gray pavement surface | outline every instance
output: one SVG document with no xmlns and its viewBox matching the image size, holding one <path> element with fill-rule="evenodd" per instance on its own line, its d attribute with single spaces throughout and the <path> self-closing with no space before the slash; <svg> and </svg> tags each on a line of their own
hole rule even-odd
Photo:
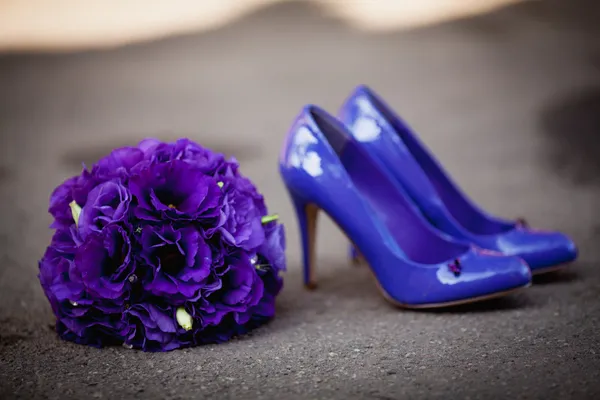
<svg viewBox="0 0 600 400">
<path fill-rule="evenodd" d="M 381 34 L 361 33 L 323 15 L 316 7 L 294 3 L 269 7 L 217 31 L 104 51 L 64 55 L 0 55 L 0 129 L 2 142 L 0 164 L 0 398 L 287 399 L 372 399 L 471 398 L 586 399 L 600 396 L 600 36 L 600 15 L 597 1 L 532 1 L 480 16 L 412 30 Z M 275 321 L 249 335 L 229 343 L 161 354 L 148 354 L 123 348 L 94 349 L 60 341 L 52 330 L 53 317 L 37 281 L 37 262 L 49 240 L 47 201 L 51 189 L 78 170 L 82 160 L 89 164 L 116 146 L 133 144 L 147 135 L 169 140 L 185 136 L 236 157 L 287 225 L 289 270 Z M 366 268 L 354 268 L 346 259 L 346 241 L 329 220 L 322 220 L 318 236 L 319 290 L 307 293 L 301 286 L 298 236 L 292 210 L 277 173 L 276 160 L 282 136 L 303 103 L 314 102 L 334 111 L 352 86 L 367 82 L 402 113 L 470 195 L 489 210 L 506 217 L 526 216 L 535 227 L 560 229 L 574 237 L 581 250 L 580 259 L 565 272 L 537 279 L 534 287 L 513 296 L 476 305 L 435 312 L 409 312 L 392 308 L 381 298 Z"/>
</svg>

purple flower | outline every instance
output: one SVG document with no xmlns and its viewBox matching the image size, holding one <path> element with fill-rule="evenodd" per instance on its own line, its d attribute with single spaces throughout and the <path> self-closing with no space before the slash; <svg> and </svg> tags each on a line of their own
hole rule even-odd
<svg viewBox="0 0 600 400">
<path fill-rule="evenodd" d="M 262 255 L 268 262 L 269 266 L 270 266 L 277 271 L 284 271 L 286 267 L 285 249 L 286 245 L 285 232 L 282 224 L 269 223 L 265 228 L 266 239 L 258 250 L 258 253 Z"/>
<path fill-rule="evenodd" d="M 50 246 L 47 248 L 58 252 L 61 256 L 66 257 L 72 260 L 74 256 L 76 250 L 77 244 L 75 239 L 76 233 L 75 229 L 72 229 L 60 229 L 56 230 L 52 238 Z"/>
<path fill-rule="evenodd" d="M 239 260 L 231 265 L 229 270 L 223 277 L 223 285 L 224 289 L 220 300 L 223 305 L 237 311 L 243 311 L 252 306 L 257 304 L 263 294 L 263 284 L 248 257 L 241 257 Z"/>
<path fill-rule="evenodd" d="M 239 164 L 235 158 L 231 157 L 230 159 L 224 162 L 217 166 L 214 176 L 221 179 L 228 178 L 238 178 L 243 176 L 239 172 Z M 252 184 L 250 183 L 253 190 L 256 190 Z"/>
<path fill-rule="evenodd" d="M 101 158 L 92 169 L 92 175 L 101 183 L 113 178 L 119 178 L 126 179 L 130 174 L 132 169 L 144 159 L 144 155 L 143 151 L 135 147 L 124 147 L 113 150 L 107 157 Z"/>
<path fill-rule="evenodd" d="M 275 314 L 275 299 L 283 287 L 283 280 L 279 275 L 277 270 L 271 269 L 259 269 L 258 273 L 262 280 L 264 285 L 264 294 L 259 303 L 249 311 L 252 314 L 253 318 L 260 317 L 272 318 Z"/>
<path fill-rule="evenodd" d="M 70 273 L 71 279 L 82 284 L 86 292 L 95 297 L 114 300 L 119 299 L 124 302 L 129 283 L 128 279 L 134 272 L 135 266 L 131 252 L 131 243 L 126 231 L 117 225 L 109 225 L 100 232 L 94 232 L 87 236 L 82 246 L 78 247 L 75 255 L 74 268 Z"/>
<path fill-rule="evenodd" d="M 121 308 L 114 307 L 109 304 L 104 306 L 103 302 L 96 302 L 93 304 L 82 304 L 78 303 L 74 304 L 66 303 L 59 315 L 59 320 L 56 327 L 58 333 L 63 339 L 83 344 L 99 347 L 117 344 L 122 342 L 121 333 L 124 327 L 122 320 Z"/>
<path fill-rule="evenodd" d="M 50 245 L 39 264 L 39 278 L 43 289 L 54 313 L 58 317 L 57 331 L 62 338 L 79 343 L 99 346 L 118 342 L 118 332 L 122 329 L 121 316 L 121 307 L 109 300 L 100 300 L 93 301 L 85 290 L 85 286 L 80 282 L 72 281 L 71 276 L 74 272 L 76 267 L 72 260 L 74 255 L 65 252 L 66 247 L 59 249 Z M 64 244 L 67 236 L 59 230 L 54 237 L 61 236 L 58 240 L 52 242 Z"/>
<path fill-rule="evenodd" d="M 88 194 L 96 184 L 96 182 L 88 171 L 84 170 L 81 175 L 73 177 L 68 179 L 54 190 L 50 198 L 50 205 L 48 210 L 55 220 L 50 227 L 56 229 L 67 228 L 75 223 L 71 211 L 69 204 L 74 201 L 81 207 L 86 203 Z"/>
<path fill-rule="evenodd" d="M 212 176 L 225 166 L 228 163 L 222 154 L 213 152 L 187 139 L 180 139 L 173 143 L 163 143 L 155 139 L 147 139 L 139 143 L 140 148 L 144 153 L 145 159 L 157 163 L 166 162 L 174 160 L 181 160 L 193 166 L 204 173 L 205 175 Z"/>
<path fill-rule="evenodd" d="M 200 290 L 208 283 L 207 279 L 211 273 L 211 266 L 212 260 L 210 247 L 206 244 L 200 233 L 194 227 L 187 227 L 175 230 L 170 224 L 156 228 L 148 225 L 143 229 L 141 237 L 142 251 L 141 256 L 149 268 L 149 276 L 144 278 L 144 289 L 155 295 L 167 298 L 176 304 L 189 300 L 197 300 L 200 295 Z"/>
<path fill-rule="evenodd" d="M 266 209 L 254 187 L 244 178 L 240 177 L 224 178 L 222 190 L 224 194 L 224 199 L 219 222 L 216 229 L 208 229 L 207 232 L 210 236 L 214 231 L 220 232 L 225 242 L 229 245 L 239 247 L 246 250 L 251 250 L 256 248 L 262 244 L 265 238 L 264 231 L 262 227 L 261 218 L 266 213 Z M 263 205 L 257 208 L 257 204 Z"/>
<path fill-rule="evenodd" d="M 135 216 L 141 219 L 157 221 L 165 218 L 175 220 L 196 220 L 202 218 L 212 218 L 219 215 L 218 207 L 221 202 L 221 192 L 215 180 L 205 175 L 199 170 L 182 161 L 176 160 L 165 163 L 146 165 L 138 174 L 131 177 L 129 185 L 131 191 L 138 201 L 138 205 L 135 211 Z"/>
<path fill-rule="evenodd" d="M 131 198 L 129 191 L 118 181 L 109 181 L 99 185 L 92 189 L 87 198 L 87 201 L 82 210 L 79 220 L 79 229 L 83 239 L 92 232 L 99 232 L 102 228 L 110 223 L 122 221 L 126 218 Z"/>
<path fill-rule="evenodd" d="M 259 303 L 250 310 L 250 314 L 254 317 L 261 317 L 270 318 L 275 315 L 275 298 L 282 288 L 283 281 L 278 272 L 286 270 L 285 247 L 285 232 L 282 224 L 270 223 L 265 226 L 266 236 L 265 241 L 258 250 L 257 271 L 263 282 L 264 286 L 264 294 Z"/>
<path fill-rule="evenodd" d="M 222 281 L 222 288 L 209 295 L 206 299 L 198 304 L 199 311 L 204 325 L 218 325 L 226 314 L 232 313 L 235 321 L 239 324 L 245 324 L 250 319 L 251 315 L 248 311 L 259 303 L 264 293 L 264 285 L 249 257 L 247 253 L 241 253 L 238 258 L 230 260 L 229 268 L 225 274 L 221 277 Z"/>
<path fill-rule="evenodd" d="M 168 143 L 164 143 L 157 139 L 153 138 L 146 138 L 139 142 L 138 147 L 142 152 L 145 160 L 152 160 L 156 151 L 157 147 L 161 145 L 169 145 Z"/>
<path fill-rule="evenodd" d="M 81 300 L 85 301 L 85 294 L 83 284 L 71 281 L 71 274 L 74 270 L 74 261 L 75 255 L 70 251 L 75 251 L 74 243 L 70 237 L 67 230 L 59 230 L 54 234 L 51 245 L 47 248 L 43 258 L 39 261 L 39 277 L 41 285 L 55 313 L 61 312 L 62 305 L 66 303 L 77 302 Z"/>
<path fill-rule="evenodd" d="M 136 348 L 140 348 L 146 351 L 166 351 L 181 347 L 181 343 L 177 339 L 178 326 L 175 320 L 173 308 L 150 303 L 143 303 L 134 305 L 124 312 L 124 318 L 126 324 L 121 334 L 124 338 L 125 344 Z"/>
<path fill-rule="evenodd" d="M 41 285 L 54 313 L 57 314 L 60 308 L 60 303 L 53 289 L 54 285 L 61 283 L 61 278 L 64 274 L 68 274 L 72 261 L 62 255 L 62 253 L 51 246 L 46 251 L 43 258 L 39 262 L 39 275 L 38 275 Z"/>
</svg>

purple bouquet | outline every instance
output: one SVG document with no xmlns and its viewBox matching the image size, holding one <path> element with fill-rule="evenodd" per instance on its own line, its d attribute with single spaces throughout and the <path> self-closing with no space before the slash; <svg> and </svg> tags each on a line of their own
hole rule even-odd
<svg viewBox="0 0 600 400">
<path fill-rule="evenodd" d="M 268 215 L 264 200 L 250 181 L 238 173 L 238 163 L 186 139 L 171 144 L 148 138 L 135 147 L 119 148 L 80 175 L 68 179 L 51 194 L 49 211 L 55 219 L 51 227 L 56 229 L 51 242 L 39 264 L 39 279 L 57 320 L 56 330 L 63 339 L 97 347 L 118 344 L 150 351 L 164 351 L 207 343 L 222 342 L 260 325 L 274 316 L 275 298 L 283 286 L 280 271 L 285 269 L 285 239 L 283 226 L 277 223 L 277 217 Z"/>
</svg>

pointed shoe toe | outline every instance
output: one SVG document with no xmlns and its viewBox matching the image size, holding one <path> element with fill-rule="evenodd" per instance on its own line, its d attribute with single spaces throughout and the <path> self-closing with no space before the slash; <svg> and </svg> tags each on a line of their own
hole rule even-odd
<svg viewBox="0 0 600 400">
<path fill-rule="evenodd" d="M 569 263 L 577 259 L 578 254 L 578 250 L 573 240 L 563 233 L 557 232 L 550 232 L 535 230 L 524 228 L 516 228 L 516 229 L 502 236 L 498 241 L 498 246 L 503 253 L 515 255 L 524 259 L 529 265 L 533 274 L 538 274 L 553 271 L 564 267 Z"/>
<path fill-rule="evenodd" d="M 440 265 L 428 271 L 423 271 L 425 276 L 412 275 L 408 279 L 423 289 L 418 291 L 398 290 L 401 286 L 396 283 L 386 291 L 386 298 L 398 306 L 412 305 L 410 308 L 435 308 L 458 305 L 475 301 L 481 301 L 506 295 L 531 286 L 532 273 L 528 266 L 521 258 L 501 255 L 488 255 L 474 250 L 445 265 Z"/>
</svg>

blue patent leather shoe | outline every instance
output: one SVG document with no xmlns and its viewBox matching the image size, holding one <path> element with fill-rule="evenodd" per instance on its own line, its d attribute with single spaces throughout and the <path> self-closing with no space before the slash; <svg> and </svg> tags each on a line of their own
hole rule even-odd
<svg viewBox="0 0 600 400">
<path fill-rule="evenodd" d="M 296 210 L 302 241 L 305 286 L 311 288 L 315 286 L 315 239 L 317 215 L 321 209 L 331 217 L 357 247 L 370 266 L 386 299 L 399 306 L 413 308 L 440 307 L 496 297 L 530 285 L 531 271 L 522 259 L 487 252 L 438 232 L 426 221 L 398 183 L 375 158 L 371 157 L 338 120 L 320 108 L 308 105 L 304 108 L 293 124 L 286 138 L 280 156 L 280 172 Z"/>
<path fill-rule="evenodd" d="M 526 261 L 534 274 L 551 271 L 558 268 L 577 258 L 577 248 L 570 238 L 560 232 L 549 232 L 530 229 L 524 220 L 509 221 L 491 215 L 485 212 L 466 197 L 411 130 L 375 93 L 365 86 L 358 86 L 340 109 L 339 118 L 349 129 L 355 140 L 361 143 L 362 148 L 373 157 L 378 159 L 395 179 L 406 191 L 425 217 L 438 229 L 458 239 L 472 243 L 482 248 L 520 257 Z"/>
</svg>

